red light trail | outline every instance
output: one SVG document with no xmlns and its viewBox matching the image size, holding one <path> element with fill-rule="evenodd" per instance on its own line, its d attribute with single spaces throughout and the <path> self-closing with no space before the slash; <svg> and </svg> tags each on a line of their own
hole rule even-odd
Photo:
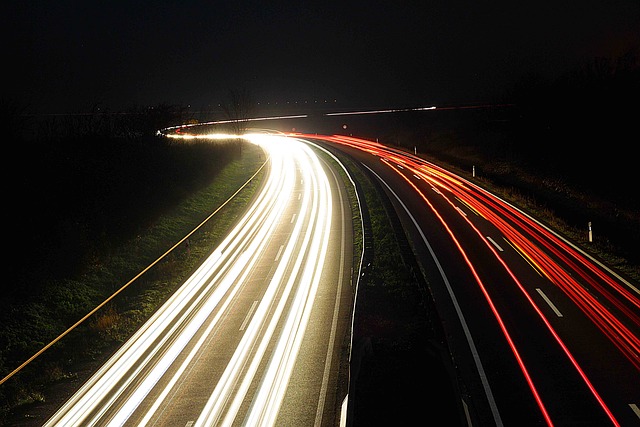
<svg viewBox="0 0 640 427">
<path fill-rule="evenodd" d="M 529 264 L 549 279 L 556 287 L 564 292 L 608 339 L 614 344 L 636 369 L 640 371 L 640 339 L 638 335 L 640 301 L 638 289 L 629 283 L 614 279 L 610 273 L 571 244 L 516 208 L 472 183 L 468 182 L 425 160 L 411 154 L 390 148 L 376 142 L 344 136 L 295 135 L 353 147 L 378 157 L 409 184 L 439 220 L 459 250 L 492 311 L 511 350 L 548 425 L 554 425 L 524 361 L 486 287 L 477 273 L 465 250 L 446 221 L 415 182 L 415 178 L 424 181 L 453 208 L 461 212 L 447 192 L 496 227 Z M 619 423 L 557 331 L 495 248 L 482 234 L 480 230 L 462 213 L 464 220 L 478 235 L 504 268 L 540 318 L 614 426 Z"/>
</svg>

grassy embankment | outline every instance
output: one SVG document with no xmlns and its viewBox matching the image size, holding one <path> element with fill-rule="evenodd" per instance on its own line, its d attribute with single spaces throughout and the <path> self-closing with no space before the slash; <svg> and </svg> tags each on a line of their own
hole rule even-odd
<svg viewBox="0 0 640 427">
<path fill-rule="evenodd" d="M 640 265 L 636 250 L 640 231 L 640 212 L 632 208 L 624 208 L 605 198 L 587 193 L 558 179 L 545 180 L 514 165 L 497 164 L 474 156 L 473 160 L 463 157 L 440 156 L 422 153 L 422 157 L 448 169 L 501 197 L 542 222 L 584 250 L 635 283 L 640 283 Z M 588 223 L 593 222 L 592 237 L 589 241 Z M 477 171 L 474 177 L 471 167 L 472 162 L 476 165 Z"/>
<path fill-rule="evenodd" d="M 31 180 L 14 191 L 31 192 L 19 200 L 41 196 L 51 201 L 45 214 L 26 212 L 31 203 L 15 204 L 21 224 L 29 222 L 33 229 L 19 229 L 23 239 L 20 251 L 15 251 L 9 285 L 4 290 L 0 331 L 0 372 L 3 378 L 125 285 L 123 291 L 48 349 L 0 385 L 1 420 L 15 411 L 27 416 L 39 406 L 54 404 L 61 396 L 49 392 L 52 385 L 68 384 L 72 389 L 149 317 L 154 311 L 184 280 L 221 239 L 245 207 L 260 183 L 256 178 L 185 242 L 167 252 L 238 190 L 265 161 L 262 151 L 255 146 L 243 144 L 241 157 L 238 143 L 209 144 L 200 142 L 180 145 L 147 138 L 124 141 L 100 138 L 97 142 L 83 136 L 83 142 L 113 144 L 110 148 L 95 147 L 77 159 L 70 158 L 80 148 L 78 138 L 71 147 L 63 147 L 68 141 L 59 141 L 56 155 L 49 156 L 48 180 L 41 185 L 56 194 L 31 193 L 38 183 Z M 141 167 L 125 175 L 104 173 L 107 168 L 121 171 L 126 167 Z M 69 247 L 59 229 L 68 230 L 78 247 Z M 50 183 L 73 174 L 75 179 L 66 182 L 67 187 L 60 188 Z M 85 190 L 99 188 L 113 190 L 95 194 L 96 199 L 86 198 Z M 131 280 L 159 257 L 163 258 L 136 280 Z M 57 269 L 54 263 L 69 260 L 72 268 Z M 47 155 L 34 162 L 44 165 Z M 57 197 L 64 199 L 64 203 L 53 203 Z M 24 253 L 33 255 L 24 262 Z"/>
<path fill-rule="evenodd" d="M 349 396 L 353 426 L 400 424 L 411 424 L 418 418 L 424 416 L 424 407 L 428 402 L 430 414 L 438 419 L 447 419 L 450 426 L 457 425 L 455 419 L 462 420 L 450 357 L 439 320 L 425 280 L 397 216 L 390 201 L 375 179 L 344 155 L 336 153 L 357 184 L 362 210 L 362 224 L 364 228 L 364 251 L 363 268 L 356 298 L 353 328 L 353 342 L 351 366 L 351 392 Z M 351 194 L 352 206 L 358 202 Z M 359 221 L 354 213 L 354 226 Z"/>
</svg>

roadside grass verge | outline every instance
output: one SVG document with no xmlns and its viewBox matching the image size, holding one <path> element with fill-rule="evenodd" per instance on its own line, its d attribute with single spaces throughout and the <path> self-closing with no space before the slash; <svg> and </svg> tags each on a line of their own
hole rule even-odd
<svg viewBox="0 0 640 427">
<path fill-rule="evenodd" d="M 337 152 L 338 157 L 359 187 L 359 196 L 362 203 L 365 240 L 363 244 L 365 253 L 363 270 L 354 307 L 353 322 L 353 339 L 351 351 L 349 404 L 352 408 L 351 419 L 352 426 L 411 424 L 424 413 L 424 394 L 432 395 L 428 410 L 445 418 L 453 427 L 461 414 L 457 407 L 458 398 L 450 364 L 446 359 L 450 357 L 435 307 L 428 291 L 428 287 L 391 203 L 375 178 L 348 157 Z M 350 195 L 353 205 L 357 206 L 355 195 Z"/>
<path fill-rule="evenodd" d="M 637 261 L 637 250 L 634 257 L 632 252 L 636 250 L 635 244 L 630 248 L 621 242 L 640 235 L 639 212 L 620 208 L 605 200 L 587 194 L 557 179 L 551 179 L 533 175 L 515 166 L 476 158 L 474 163 L 478 170 L 474 177 L 469 165 L 470 159 L 450 157 L 446 161 L 436 155 L 417 152 L 419 156 L 449 170 L 497 195 L 543 223 L 578 246 L 584 251 L 635 282 L 640 283 L 640 266 Z M 592 241 L 589 241 L 588 224 L 592 219 L 594 226 Z"/>
<path fill-rule="evenodd" d="M 234 194 L 265 162 L 264 151 L 252 144 L 244 144 L 241 157 L 234 159 L 221 169 L 210 183 L 167 211 L 145 229 L 130 239 L 99 257 L 95 257 L 80 276 L 61 280 L 46 287 L 41 296 L 36 298 L 26 306 L 21 306 L 15 322 L 3 325 L 3 337 L 14 342 L 24 339 L 23 349 L 40 349 L 56 337 L 63 332 L 54 326 L 61 324 L 70 326 L 88 313 L 87 307 L 96 307 L 130 281 L 129 285 L 108 303 L 18 372 L 0 386 L 0 421 L 15 413 L 25 418 L 39 406 L 42 413 L 42 405 L 56 405 L 55 399 L 60 399 L 61 390 L 51 394 L 51 386 L 62 387 L 67 394 L 82 384 L 85 379 L 152 315 L 155 310 L 185 281 L 223 238 L 246 208 L 260 186 L 262 171 L 217 213 L 208 220 L 184 242 L 167 252 Z M 3 377 L 25 359 L 24 351 L 3 355 Z M 166 252 L 164 257 L 136 280 L 132 279 Z M 45 317 L 44 313 L 51 313 L 51 318 Z M 40 337 L 36 342 L 30 337 Z"/>
</svg>

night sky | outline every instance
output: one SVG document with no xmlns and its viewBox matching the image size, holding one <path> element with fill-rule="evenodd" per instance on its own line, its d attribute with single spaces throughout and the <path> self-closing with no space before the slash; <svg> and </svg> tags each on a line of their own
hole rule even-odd
<svg viewBox="0 0 640 427">
<path fill-rule="evenodd" d="M 1 7 L 3 19 L 2 32 L 6 73 L 2 85 L 2 97 L 26 104 L 32 113 L 85 112 L 99 106 L 102 110 L 119 111 L 135 106 L 165 104 L 190 106 L 199 109 L 217 105 L 230 90 L 247 90 L 256 103 L 330 102 L 356 108 L 389 108 L 409 106 L 500 102 L 513 85 L 528 75 L 558 76 L 595 57 L 616 58 L 640 43 L 640 2 L 636 0 L 543 0 L 535 2 L 466 0 L 313 2 L 297 1 L 50 1 L 4 1 Z"/>
</svg>

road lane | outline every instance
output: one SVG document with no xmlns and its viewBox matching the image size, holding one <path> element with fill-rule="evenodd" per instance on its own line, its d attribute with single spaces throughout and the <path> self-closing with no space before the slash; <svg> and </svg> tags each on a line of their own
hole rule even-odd
<svg viewBox="0 0 640 427">
<path fill-rule="evenodd" d="M 340 364 L 347 361 L 340 345 L 348 332 L 353 293 L 349 285 L 349 272 L 352 254 L 351 217 L 342 183 L 306 142 L 274 135 L 246 135 L 251 141 L 262 146 L 270 159 L 267 178 L 258 197 L 228 236 L 203 264 L 153 317 L 50 419 L 46 425 L 236 425 L 245 421 L 250 425 L 299 425 L 300 420 L 311 420 L 304 425 L 335 425 L 343 395 L 338 394 Z"/>
<path fill-rule="evenodd" d="M 640 420 L 635 409 L 640 395 L 639 344 L 640 329 L 638 287 L 618 275 L 551 230 L 509 204 L 470 182 L 408 153 L 404 153 L 376 143 L 348 137 L 307 135 L 310 139 L 321 140 L 351 156 L 370 170 L 373 178 L 382 182 L 406 228 L 425 271 L 450 340 L 450 345 L 460 376 L 466 400 L 476 424 L 491 425 L 638 425 Z M 563 315 L 559 317 L 537 289 L 541 291 Z"/>
</svg>

